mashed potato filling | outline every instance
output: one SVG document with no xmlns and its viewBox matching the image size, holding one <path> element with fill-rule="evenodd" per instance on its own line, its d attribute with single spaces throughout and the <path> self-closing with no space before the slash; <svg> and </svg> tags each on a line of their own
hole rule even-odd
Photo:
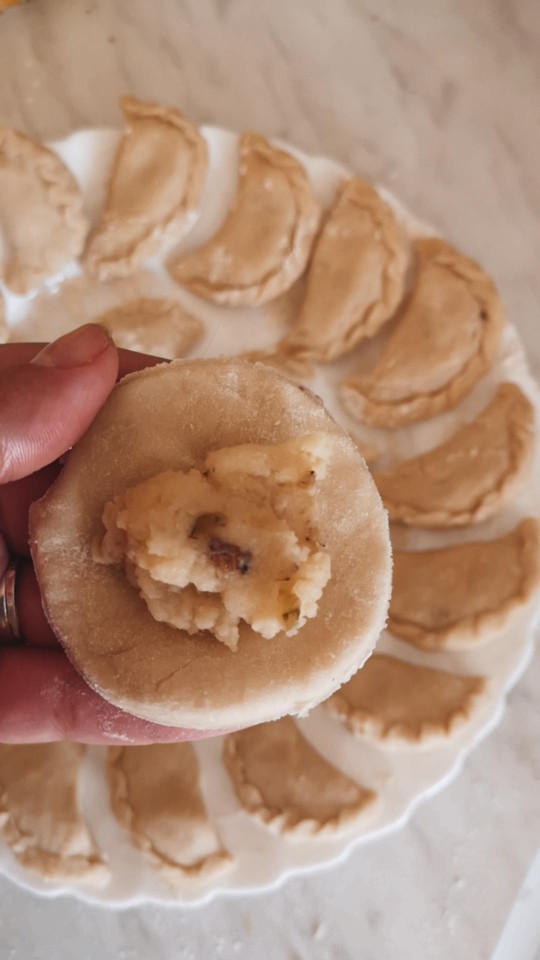
<svg viewBox="0 0 540 960">
<path fill-rule="evenodd" d="M 237 648 L 241 620 L 267 640 L 282 631 L 292 637 L 317 611 L 318 603 L 331 574 L 330 558 L 317 539 L 317 482 L 324 476 L 330 456 L 330 441 L 324 433 L 316 433 L 276 445 L 246 444 L 210 452 L 201 467 L 187 472 L 165 471 L 122 492 L 105 505 L 102 517 L 104 531 L 94 542 L 94 559 L 100 563 L 122 566 L 155 619 L 192 634 L 207 630 L 233 650 Z"/>
</svg>

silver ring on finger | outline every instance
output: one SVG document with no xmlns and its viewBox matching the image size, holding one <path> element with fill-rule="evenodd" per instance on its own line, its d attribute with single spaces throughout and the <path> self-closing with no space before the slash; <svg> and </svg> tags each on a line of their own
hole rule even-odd
<svg viewBox="0 0 540 960">
<path fill-rule="evenodd" d="M 22 645 L 24 641 L 20 634 L 19 623 L 16 607 L 16 579 L 18 564 L 18 558 L 11 558 L 4 572 L 0 578 L 0 646 L 17 646 Z"/>
</svg>

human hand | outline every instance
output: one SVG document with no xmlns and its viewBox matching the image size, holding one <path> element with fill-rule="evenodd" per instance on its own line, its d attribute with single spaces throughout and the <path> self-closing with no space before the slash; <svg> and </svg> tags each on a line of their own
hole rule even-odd
<svg viewBox="0 0 540 960">
<path fill-rule="evenodd" d="M 15 646 L 0 645 L 0 742 L 40 742 L 69 739 L 87 743 L 147 743 L 195 739 L 206 735 L 201 732 L 165 727 L 131 716 L 109 704 L 91 689 L 68 661 L 43 613 L 38 583 L 28 553 L 28 516 L 30 504 L 42 496 L 61 470 L 59 459 L 85 432 L 113 388 L 118 377 L 161 361 L 143 355 L 117 349 L 102 326 L 90 323 L 48 345 L 24 343 L 0 345 L 0 579 L 8 565 L 10 554 L 21 557 L 16 576 L 16 606 L 23 645 Z"/>
</svg>

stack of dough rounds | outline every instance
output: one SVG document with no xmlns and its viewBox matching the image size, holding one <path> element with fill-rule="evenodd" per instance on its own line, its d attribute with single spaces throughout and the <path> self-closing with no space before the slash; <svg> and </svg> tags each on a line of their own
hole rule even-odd
<svg viewBox="0 0 540 960">
<path fill-rule="evenodd" d="M 331 694 L 359 668 L 371 652 L 384 625 L 390 593 L 391 563 L 387 519 L 374 483 L 352 440 L 328 415 L 321 401 L 313 393 L 283 378 L 266 365 L 219 359 L 183 361 L 151 368 L 125 378 L 114 391 L 88 432 L 75 448 L 54 487 L 32 508 L 31 529 L 32 552 L 48 617 L 74 665 L 103 697 L 129 712 L 155 722 L 209 731 L 260 723 L 288 714 L 302 714 Z M 99 530 L 104 504 L 127 488 L 167 469 L 186 471 L 200 464 L 210 450 L 246 443 L 273 444 L 323 430 L 331 445 L 332 454 L 326 474 L 317 485 L 318 537 L 331 559 L 332 576 L 322 594 L 317 613 L 293 638 L 282 633 L 267 641 L 242 622 L 238 649 L 233 653 L 209 634 L 190 635 L 154 619 L 120 568 L 99 565 L 92 559 L 92 542 Z"/>
</svg>

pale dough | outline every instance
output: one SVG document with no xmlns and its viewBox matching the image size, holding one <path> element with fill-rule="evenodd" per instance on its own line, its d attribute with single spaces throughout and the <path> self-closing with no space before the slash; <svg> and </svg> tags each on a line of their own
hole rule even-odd
<svg viewBox="0 0 540 960">
<path fill-rule="evenodd" d="M 351 438 L 331 419 L 318 397 L 263 365 L 230 359 L 172 361 L 124 378 L 112 393 L 86 433 L 72 451 L 57 481 L 32 509 L 30 542 L 46 612 L 75 666 L 106 699 L 145 719 L 196 729 L 219 730 L 272 720 L 287 713 L 301 714 L 331 694 L 367 658 L 385 622 L 390 591 L 391 561 L 387 518 L 374 483 Z M 317 540 L 330 558 L 332 575 L 322 593 L 317 611 L 292 638 L 281 631 L 270 642 L 242 622 L 239 627 L 240 639 L 235 653 L 206 634 L 191 635 L 154 619 L 120 568 L 94 563 L 91 544 L 99 532 L 104 504 L 123 491 L 164 470 L 187 471 L 201 464 L 211 451 L 246 444 L 278 444 L 321 431 L 332 445 L 326 473 L 317 484 Z"/>
<path fill-rule="evenodd" d="M 411 552 L 394 551 L 393 589 L 389 614 L 388 629 L 397 636 L 420 648 L 429 650 L 450 649 L 466 649 L 493 638 L 498 630 L 508 627 L 513 617 L 529 600 L 540 585 L 540 521 L 529 517 L 505 535 L 494 540 L 461 543 L 438 550 Z"/>
<path fill-rule="evenodd" d="M 391 209 L 372 186 L 358 176 L 344 182 L 339 189 L 335 202 L 319 234 L 308 270 L 305 295 L 296 320 L 280 345 L 282 350 L 303 355 L 310 360 L 329 362 L 350 351 L 366 338 L 374 336 L 395 312 L 404 294 L 409 258 L 409 244 Z"/>
<path fill-rule="evenodd" d="M 167 247 L 180 241 L 195 223 L 207 171 L 207 150 L 206 141 L 195 125 L 183 117 L 177 110 L 143 102 L 131 97 L 122 97 L 120 103 L 127 125 L 120 143 L 111 173 L 104 211 L 89 240 L 84 259 L 87 269 L 101 279 L 124 276 L 131 273 L 145 260 L 162 252 Z"/>
<path fill-rule="evenodd" d="M 83 210 L 83 199 L 77 182 L 58 156 L 37 142 L 14 130 L 3 128 L 0 132 L 0 228 L 7 250 L 5 261 L 0 267 L 0 277 L 9 289 L 19 295 L 27 294 L 44 280 L 61 269 L 68 261 L 79 256 L 83 248 L 88 226 Z"/>
<path fill-rule="evenodd" d="M 374 474 L 374 479 L 392 520 L 411 526 L 433 528 L 460 526 L 477 523 L 497 513 L 521 485 L 529 469 L 534 442 L 534 410 L 529 400 L 516 384 L 508 382 L 500 385 L 491 401 L 475 419 L 457 430 L 446 442 L 417 457 L 398 463 L 395 467 Z"/>
<path fill-rule="evenodd" d="M 174 279 L 205 299 L 225 305 L 260 305 L 274 299 L 291 287 L 305 269 L 319 221 L 319 209 L 306 171 L 292 155 L 273 146 L 259 134 L 247 132 L 240 137 L 238 182 L 236 196 L 220 229 L 204 246 L 172 259 L 168 267 Z"/>
<path fill-rule="evenodd" d="M 369 738 L 386 745 L 425 745 L 448 737 L 470 720 L 474 712 L 481 704 L 486 685 L 485 677 L 464 676 L 407 663 L 388 655 L 374 654 L 352 679 L 327 701 L 327 709 L 355 735 Z"/>
<path fill-rule="evenodd" d="M 202 337 L 204 330 L 202 321 L 188 313 L 177 301 L 159 298 L 141 297 L 115 307 L 96 317 L 94 321 L 106 326 L 118 347 L 144 353 L 166 359 L 174 359 L 184 356 Z"/>
<path fill-rule="evenodd" d="M 373 791 L 362 786 L 340 772 L 314 749 L 303 736 L 291 718 L 285 718 L 278 721 L 230 734 L 224 740 L 223 759 L 239 801 L 247 812 L 278 832 L 301 838 L 305 836 L 324 837 L 356 825 L 373 812 L 376 795 Z"/>
<path fill-rule="evenodd" d="M 178 884 L 187 879 L 192 882 L 206 881 L 229 868 L 233 862 L 231 855 L 225 850 L 215 829 L 209 819 L 200 790 L 198 761 L 193 746 L 187 742 L 109 748 L 107 768 L 111 805 L 115 816 L 122 827 L 128 831 L 133 842 L 170 883 Z"/>
<path fill-rule="evenodd" d="M 501 302 L 491 280 L 479 266 L 440 238 L 416 240 L 415 249 L 417 267 L 413 289 L 375 366 L 369 373 L 353 375 L 341 385 L 341 395 L 347 411 L 360 421 L 384 427 L 393 427 L 428 418 L 456 406 L 493 364 L 498 352 L 504 317 Z"/>
<path fill-rule="evenodd" d="M 92 838 L 79 810 L 77 799 L 77 784 L 85 747 L 70 741 L 27 745 L 0 745 L 0 829 L 4 839 L 22 865 L 45 879 L 59 882 L 102 884 L 108 879 L 108 870 Z"/>
</svg>

